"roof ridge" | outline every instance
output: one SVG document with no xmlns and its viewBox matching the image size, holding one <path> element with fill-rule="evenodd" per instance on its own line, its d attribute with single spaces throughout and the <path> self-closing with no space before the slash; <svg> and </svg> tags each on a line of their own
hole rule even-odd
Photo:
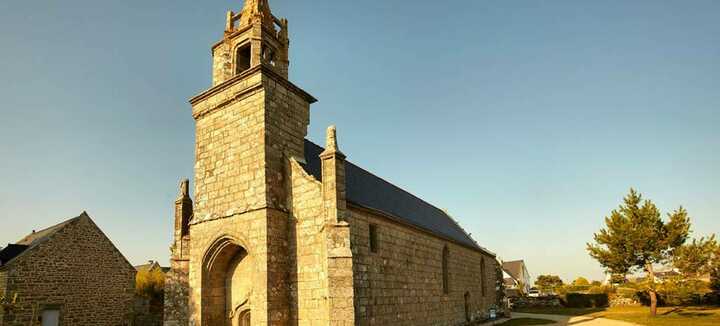
<svg viewBox="0 0 720 326">
<path fill-rule="evenodd" d="M 22 252 L 8 261 L 3 263 L 0 267 L 5 268 L 11 263 L 15 262 L 19 258 L 34 250 L 44 243 L 48 241 L 60 231 L 69 225 L 79 220 L 84 217 L 89 217 L 84 211 L 78 216 L 67 220 L 28 235 L 16 243 L 18 245 L 24 245 L 28 247 Z M 46 234 L 41 236 L 37 236 L 40 232 L 49 232 Z M 36 234 L 37 238 L 32 238 L 32 236 Z M 24 241 L 28 242 L 22 243 Z"/>
<path fill-rule="evenodd" d="M 78 216 L 65 220 L 61 222 L 45 228 L 38 231 L 32 230 L 34 231 L 21 239 L 15 244 L 19 244 L 34 235 L 38 235 L 44 232 L 49 232 L 48 234 L 44 235 L 32 240 L 28 245 L 32 245 L 32 241 L 33 242 L 42 238 L 48 237 L 57 232 L 76 220 L 79 219 L 85 215 L 86 216 L 84 212 Z"/>
<path fill-rule="evenodd" d="M 446 213 L 444 209 L 442 209 L 435 205 L 429 202 L 424 199 L 419 197 L 411 192 L 399 186 L 398 186 L 382 177 L 348 160 L 345 160 L 346 163 L 350 164 L 363 171 L 369 174 L 374 176 L 379 179 L 392 186 L 427 204 L 437 210 L 443 212 L 443 214 L 450 217 L 450 215 Z M 316 144 L 310 140 L 306 138 L 309 142 L 323 149 L 324 147 Z"/>
</svg>

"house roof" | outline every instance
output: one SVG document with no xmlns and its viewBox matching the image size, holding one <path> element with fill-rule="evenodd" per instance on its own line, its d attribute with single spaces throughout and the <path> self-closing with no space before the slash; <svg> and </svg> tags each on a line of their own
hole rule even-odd
<svg viewBox="0 0 720 326">
<path fill-rule="evenodd" d="M 82 214 L 78 216 L 39 231 L 34 230 L 14 244 L 10 244 L 6 248 L 2 250 L 2 255 L 7 255 L 8 259 L 4 259 L 0 258 L 0 266 L 4 267 L 6 265 L 14 259 L 17 258 L 51 238 L 56 233 L 72 223 L 82 218 L 90 218 L 85 211 Z"/>
<path fill-rule="evenodd" d="M 345 165 L 346 197 L 347 201 L 356 205 L 369 209 L 379 211 L 401 221 L 435 234 L 455 241 L 466 246 L 478 249 L 494 256 L 487 250 L 481 247 L 464 231 L 454 219 L 442 210 L 350 162 L 346 161 Z M 324 149 L 320 146 L 306 139 L 304 144 L 305 154 L 305 161 L 302 165 L 306 172 L 321 181 L 322 177 L 320 154 Z"/>
<path fill-rule="evenodd" d="M 150 260 L 147 264 L 137 265 L 133 267 L 139 272 L 150 271 L 151 271 L 155 269 L 159 269 L 164 273 L 168 272 L 171 269 L 168 267 L 162 267 L 157 261 Z"/>
<path fill-rule="evenodd" d="M 32 246 L 37 244 L 45 240 L 58 231 L 75 220 L 86 214 L 84 211 L 80 216 L 70 219 L 60 223 L 39 231 L 34 230 L 29 234 L 17 242 L 16 244 L 21 245 Z"/>
<path fill-rule="evenodd" d="M 37 231 L 34 230 L 14 244 L 10 244 L 0 252 L 0 266 L 6 265 L 12 260 L 20 256 L 24 253 L 49 239 L 54 234 L 66 226 L 82 217 L 88 217 L 84 211 L 80 216 L 73 218 L 47 228 Z"/>
<path fill-rule="evenodd" d="M 522 260 L 517 260 L 515 261 L 503 262 L 503 269 L 514 278 L 518 280 L 522 278 L 520 276 L 523 272 L 524 261 Z"/>
</svg>

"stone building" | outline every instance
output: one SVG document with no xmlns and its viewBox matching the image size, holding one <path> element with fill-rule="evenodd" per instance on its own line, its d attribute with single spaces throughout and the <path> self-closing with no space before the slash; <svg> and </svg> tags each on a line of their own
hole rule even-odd
<svg viewBox="0 0 720 326">
<path fill-rule="evenodd" d="M 190 196 L 188 180 L 182 181 L 175 207 L 175 236 L 171 251 L 171 269 L 166 280 L 165 325 L 461 325 L 470 320 L 484 317 L 496 300 L 496 272 L 498 268 L 494 254 L 481 247 L 445 212 L 359 167 L 349 162 L 339 148 L 334 127 L 328 128 L 325 149 L 306 139 L 310 106 L 316 99 L 288 80 L 289 52 L 288 21 L 274 17 L 266 0 L 247 0 L 241 13 L 228 12 L 224 37 L 212 47 L 213 87 L 190 99 L 196 125 L 196 150 L 194 203 Z"/>
<path fill-rule="evenodd" d="M 8 246 L 0 252 L 0 298 L 5 298 L 0 313 L 0 326 L 23 325 L 104 325 L 112 326 L 127 325 L 130 321 L 135 289 L 135 270 L 132 266 L 84 211 L 80 216 L 40 231 L 34 231 L 16 243 Z"/>
</svg>

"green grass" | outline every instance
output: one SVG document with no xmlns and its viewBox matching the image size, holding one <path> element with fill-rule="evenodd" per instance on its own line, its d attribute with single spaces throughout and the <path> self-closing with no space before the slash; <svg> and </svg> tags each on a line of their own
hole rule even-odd
<svg viewBox="0 0 720 326">
<path fill-rule="evenodd" d="M 545 319 L 529 318 L 515 318 L 517 319 L 512 319 L 508 321 L 501 324 L 496 325 L 499 326 L 513 326 L 534 325 L 544 325 L 556 323 L 554 321 Z"/>
<path fill-rule="evenodd" d="M 613 307 L 604 309 L 592 308 L 549 308 L 527 309 L 516 309 L 517 312 L 533 313 L 552 314 L 571 316 L 579 316 L 581 315 L 619 320 L 631 322 L 642 325 L 653 326 L 671 326 L 682 325 L 705 326 L 715 326 L 720 325 L 720 307 L 668 307 L 658 308 L 658 313 L 656 317 L 650 317 L 649 307 Z"/>
<path fill-rule="evenodd" d="M 519 308 L 512 310 L 515 312 L 525 313 L 548 314 L 570 316 L 577 316 L 586 315 L 598 312 L 606 311 L 606 308 L 576 308 L 554 307 L 548 307 L 546 308 Z"/>
<path fill-rule="evenodd" d="M 658 308 L 658 313 L 656 317 L 650 317 L 649 307 L 613 307 L 601 312 L 592 313 L 591 316 L 620 320 L 636 323 L 641 325 L 656 326 L 667 326 L 684 325 L 703 326 L 720 325 L 720 308 L 716 307 L 679 307 L 675 308 L 671 307 L 662 308 Z"/>
</svg>

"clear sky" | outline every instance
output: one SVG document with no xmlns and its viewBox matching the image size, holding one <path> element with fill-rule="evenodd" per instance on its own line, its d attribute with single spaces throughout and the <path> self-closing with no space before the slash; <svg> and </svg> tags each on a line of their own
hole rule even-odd
<svg viewBox="0 0 720 326">
<path fill-rule="evenodd" d="M 630 187 L 635 187 L 666 211 L 683 204 L 691 214 L 696 236 L 720 232 L 720 1 L 506 1 L 270 0 L 275 15 L 289 18 L 291 39 L 291 80 L 321 100 L 313 106 L 308 138 L 322 144 L 325 127 L 336 123 L 341 147 L 352 161 L 448 211 L 483 245 L 505 260 L 525 259 L 531 274 L 559 274 L 566 282 L 575 277 L 602 278 L 602 268 L 586 254 L 585 245 Z M 0 0 L 0 243 L 14 242 L 25 234 L 87 211 L 133 264 L 155 259 L 167 263 L 172 227 L 172 209 L 179 179 L 192 176 L 194 160 L 194 128 L 187 99 L 210 86 L 210 46 L 222 36 L 226 10 L 242 8 L 242 0 L 66 1 L 34 0 Z"/>
</svg>

